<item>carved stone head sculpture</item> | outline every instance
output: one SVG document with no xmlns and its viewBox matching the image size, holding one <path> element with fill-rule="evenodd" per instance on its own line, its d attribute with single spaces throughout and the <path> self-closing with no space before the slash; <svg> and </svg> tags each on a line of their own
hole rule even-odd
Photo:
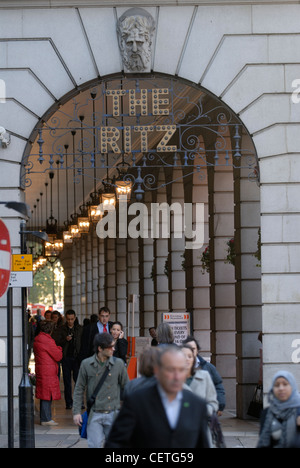
<svg viewBox="0 0 300 468">
<path fill-rule="evenodd" d="M 128 73 L 146 73 L 151 71 L 152 39 L 155 28 L 155 22 L 150 13 L 141 8 L 133 8 L 126 11 L 118 20 L 117 29 L 119 45 L 122 56 L 124 67 L 124 71 Z"/>
</svg>

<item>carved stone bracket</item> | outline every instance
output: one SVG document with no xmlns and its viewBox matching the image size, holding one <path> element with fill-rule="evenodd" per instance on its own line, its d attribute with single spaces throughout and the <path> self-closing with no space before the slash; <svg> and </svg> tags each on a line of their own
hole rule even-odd
<svg viewBox="0 0 300 468">
<path fill-rule="evenodd" d="M 152 53 L 152 39 L 156 27 L 155 22 L 151 14 L 142 8 L 131 8 L 124 13 L 119 19 L 117 25 L 117 30 L 119 46 L 122 57 L 125 73 L 148 73 L 151 71 Z"/>
</svg>

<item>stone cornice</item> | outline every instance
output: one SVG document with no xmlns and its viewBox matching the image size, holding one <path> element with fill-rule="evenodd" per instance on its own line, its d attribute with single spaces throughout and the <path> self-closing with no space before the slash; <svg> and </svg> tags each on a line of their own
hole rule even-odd
<svg viewBox="0 0 300 468">
<path fill-rule="evenodd" d="M 137 5 L 146 7 L 165 6 L 197 6 L 236 5 L 276 5 L 299 4 L 300 0 L 227 0 L 200 0 L 196 1 L 190 0 L 157 0 L 155 1 L 147 0 L 68 0 L 0 0 L 0 9 L 38 8 L 51 8 L 92 7 L 128 7 L 137 6 Z"/>
</svg>

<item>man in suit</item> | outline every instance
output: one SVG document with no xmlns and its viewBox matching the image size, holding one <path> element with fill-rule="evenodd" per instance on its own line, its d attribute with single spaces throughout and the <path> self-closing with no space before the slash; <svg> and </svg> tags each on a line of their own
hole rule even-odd
<svg viewBox="0 0 300 468">
<path fill-rule="evenodd" d="M 113 322 L 109 320 L 110 318 L 110 311 L 108 307 L 101 307 L 99 311 L 99 320 L 91 326 L 89 340 L 89 354 L 88 358 L 94 354 L 94 340 L 95 336 L 99 333 L 110 333 L 110 330 L 112 326 Z"/>
<path fill-rule="evenodd" d="M 105 447 L 110 448 L 210 448 L 207 436 L 208 427 L 206 402 L 198 397 L 188 390 L 183 389 L 183 385 L 186 379 L 186 358 L 180 349 L 173 345 L 163 347 L 159 355 L 159 360 L 155 372 L 157 382 L 146 388 L 137 391 L 126 397 L 120 412 L 113 425 Z"/>
</svg>

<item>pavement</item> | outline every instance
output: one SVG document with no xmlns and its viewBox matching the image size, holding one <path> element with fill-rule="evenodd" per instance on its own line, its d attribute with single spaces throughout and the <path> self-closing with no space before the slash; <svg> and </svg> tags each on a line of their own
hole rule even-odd
<svg viewBox="0 0 300 468">
<path fill-rule="evenodd" d="M 52 427 L 47 427 L 39 425 L 39 412 L 38 414 L 39 401 L 35 400 L 35 448 L 70 448 L 75 449 L 88 448 L 86 440 L 79 437 L 78 429 L 73 425 L 72 411 L 64 409 L 64 400 L 53 402 L 52 413 L 53 419 L 60 425 Z M 258 420 L 241 420 L 236 418 L 234 411 L 226 410 L 220 420 L 227 449 L 228 448 L 255 448 L 258 440 L 259 424 Z M 0 436 L 0 448 L 8 448 L 7 436 Z M 17 434 L 15 437 L 14 448 L 19 448 L 19 438 Z"/>
</svg>

